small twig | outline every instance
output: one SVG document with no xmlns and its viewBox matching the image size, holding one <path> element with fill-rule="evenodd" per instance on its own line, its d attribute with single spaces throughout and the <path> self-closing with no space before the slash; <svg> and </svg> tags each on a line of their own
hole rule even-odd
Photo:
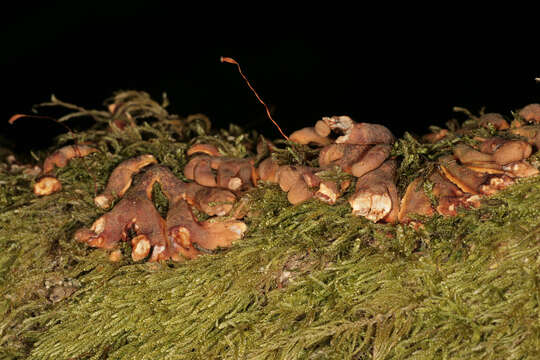
<svg viewBox="0 0 540 360">
<path fill-rule="evenodd" d="M 46 102 L 35 105 L 35 107 L 54 107 L 56 106 L 64 108 L 75 111 L 62 117 L 55 121 L 59 123 L 66 121 L 74 117 L 83 116 L 89 116 L 93 118 L 97 121 L 103 122 L 107 122 L 110 118 L 110 114 L 106 111 L 92 110 L 88 110 L 82 107 L 69 103 L 60 100 L 53 95 L 52 94 L 50 102 Z"/>
<path fill-rule="evenodd" d="M 289 140 L 289 139 L 284 133 L 280 127 L 277 123 L 272 117 L 268 107 L 265 103 L 260 97 L 250 83 L 246 76 L 244 75 L 238 62 L 237 63 L 234 59 L 227 57 L 221 57 L 220 60 L 222 63 L 224 62 L 233 64 L 237 66 L 239 72 L 246 82 L 249 87 L 255 95 L 261 104 L 265 107 L 267 115 L 269 118 L 274 124 L 278 129 L 282 136 L 287 140 Z"/>
<path fill-rule="evenodd" d="M 478 118 L 472 114 L 468 109 L 462 107 L 454 106 L 453 109 L 454 112 L 460 112 L 465 114 L 469 116 L 470 118 L 474 119 Z"/>
</svg>

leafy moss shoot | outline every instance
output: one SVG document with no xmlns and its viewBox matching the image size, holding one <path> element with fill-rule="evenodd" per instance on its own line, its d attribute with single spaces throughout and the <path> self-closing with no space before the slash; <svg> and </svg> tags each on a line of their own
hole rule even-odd
<svg viewBox="0 0 540 360">
<path fill-rule="evenodd" d="M 72 161 L 56 173 L 64 188 L 59 193 L 39 198 L 32 193 L 34 178 L 25 173 L 9 170 L 4 158 L 0 166 L 0 358 L 5 359 L 532 359 L 540 359 L 540 176 L 523 180 L 484 200 L 480 209 L 460 210 L 458 216 L 422 219 L 424 226 L 417 229 L 407 225 L 377 224 L 353 215 L 344 196 L 333 207 L 314 199 L 293 207 L 277 185 L 262 184 L 245 195 L 251 205 L 247 235 L 230 248 L 184 262 L 134 263 L 128 255 L 118 262 L 109 262 L 107 251 L 91 248 L 73 240 L 74 231 L 90 224 L 105 212 L 94 205 L 93 197 L 103 189 L 112 170 L 122 161 L 139 154 L 151 154 L 182 180 L 187 148 L 197 142 L 216 144 L 227 156 L 246 157 L 254 153 L 258 135 L 232 125 L 227 130 L 212 130 L 208 118 L 198 114 L 185 118 L 167 113 L 166 100 L 160 105 L 143 92 L 119 92 L 112 101 L 123 104 L 113 112 L 84 109 L 55 99 L 43 106 L 60 106 L 70 112 L 58 121 L 76 124 L 79 117 L 90 117 L 95 124 L 87 130 L 62 134 L 52 149 L 34 154 L 39 163 L 53 150 L 65 144 L 91 142 L 101 151 Z M 408 132 L 395 143 L 392 155 L 400 161 L 398 185 L 401 195 L 413 178 L 429 172 L 436 157 L 447 152 L 456 142 L 472 142 L 472 138 L 452 138 L 433 144 L 422 144 Z M 286 162 L 308 164 L 314 159 L 311 148 L 283 141 L 276 156 Z M 159 211 L 166 213 L 166 198 L 155 188 L 154 200 Z M 327 174 L 340 178 L 348 174 Z M 130 125 L 120 129 L 123 120 Z M 429 183 L 424 189 L 429 196 Z"/>
</svg>

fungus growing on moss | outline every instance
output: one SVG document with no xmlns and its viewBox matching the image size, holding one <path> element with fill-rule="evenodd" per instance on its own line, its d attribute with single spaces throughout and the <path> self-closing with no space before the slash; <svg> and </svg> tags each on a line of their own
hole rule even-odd
<svg viewBox="0 0 540 360">
<path fill-rule="evenodd" d="M 476 137 L 480 142 L 476 148 L 461 142 L 455 145 L 453 149 L 453 155 L 442 156 L 438 160 L 440 171 L 433 172 L 429 179 L 432 186 L 432 195 L 437 202 L 436 210 L 439 214 L 447 216 L 456 216 L 458 207 L 479 207 L 480 195 L 491 195 L 513 184 L 516 178 L 534 176 L 540 172 L 525 160 L 532 154 L 532 146 L 525 141 L 517 140 L 511 140 L 501 137 L 484 138 Z M 401 222 L 410 222 L 410 214 L 429 216 L 434 212 L 433 204 L 425 193 L 423 187 L 425 183 L 422 178 L 416 178 L 407 188 L 401 203 L 399 218 Z"/>
<path fill-rule="evenodd" d="M 312 198 L 314 194 L 313 188 L 319 185 L 320 180 L 313 175 L 313 169 L 305 166 L 299 166 L 285 165 L 279 167 L 276 177 L 277 177 L 277 181 L 282 191 L 287 192 L 287 197 L 290 203 L 294 205 L 301 203 Z"/>
<path fill-rule="evenodd" d="M 409 184 L 402 200 L 399 215 L 399 220 L 402 224 L 411 222 L 410 214 L 426 216 L 432 216 L 436 212 L 441 215 L 446 216 L 455 216 L 459 207 L 469 207 L 477 205 L 477 198 L 470 194 L 464 192 L 437 170 L 435 170 L 428 179 L 432 186 L 432 195 L 436 201 L 435 205 L 426 193 L 424 186 L 425 182 L 423 178 L 419 177 Z"/>
<path fill-rule="evenodd" d="M 497 113 L 488 113 L 480 116 L 478 120 L 479 120 L 479 125 L 483 127 L 493 126 L 496 130 L 504 130 L 509 128 L 510 127 L 508 123 L 501 114 Z"/>
<path fill-rule="evenodd" d="M 34 194 L 41 196 L 45 196 L 60 191 L 62 187 L 61 183 L 54 175 L 54 171 L 56 167 L 59 168 L 65 167 L 71 159 L 76 158 L 83 157 L 100 150 L 87 145 L 68 145 L 56 150 L 45 159 L 43 166 L 42 176 L 37 180 L 34 186 Z"/>
<path fill-rule="evenodd" d="M 519 116 L 528 122 L 539 123 L 540 123 L 540 104 L 536 103 L 534 103 L 526 106 L 519 111 Z"/>
<path fill-rule="evenodd" d="M 430 200 L 423 190 L 423 178 L 417 178 L 409 184 L 403 197 L 400 204 L 400 210 L 398 216 L 399 223 L 407 223 L 411 221 L 410 214 L 429 216 L 433 215 L 434 211 Z"/>
<path fill-rule="evenodd" d="M 51 154 L 45 159 L 43 167 L 43 173 L 48 174 L 52 173 L 56 167 L 61 168 L 66 166 L 71 159 L 76 158 L 83 157 L 95 152 L 98 152 L 99 150 L 95 148 L 88 145 L 68 145 L 63 147 L 62 147 Z"/>
<path fill-rule="evenodd" d="M 223 157 L 212 157 L 205 155 L 197 155 L 190 160 L 184 169 L 184 174 L 187 179 L 193 180 L 200 185 L 210 187 L 218 187 L 236 191 L 245 190 L 256 185 L 258 175 L 253 165 L 253 160 L 249 159 L 239 159 Z"/>
<path fill-rule="evenodd" d="M 34 185 L 33 191 L 35 195 L 42 196 L 50 195 L 54 193 L 59 192 L 62 188 L 61 182 L 57 178 L 53 176 L 43 176 L 38 179 Z"/>
<path fill-rule="evenodd" d="M 238 197 L 257 185 L 257 179 L 278 184 L 291 204 L 296 205 L 315 198 L 330 204 L 335 204 L 350 184 L 350 179 L 342 181 L 326 177 L 325 172 L 341 171 L 356 179 L 355 192 L 347 199 L 354 215 L 364 217 L 372 222 L 413 223 L 413 214 L 427 216 L 435 215 L 455 216 L 460 207 L 468 208 L 480 206 L 480 195 L 490 195 L 514 183 L 516 177 L 526 177 L 538 174 L 538 170 L 525 161 L 532 153 L 531 143 L 538 137 L 536 126 L 523 126 L 515 130 L 528 141 L 510 139 L 505 136 L 488 138 L 473 136 L 480 143 L 471 145 L 459 141 L 459 137 L 467 135 L 472 128 L 461 129 L 451 155 L 437 156 L 438 166 L 427 179 L 420 177 L 409 184 L 401 201 L 396 186 L 397 159 L 391 157 L 394 136 L 382 125 L 355 122 L 347 116 L 334 116 L 318 121 L 314 127 L 305 128 L 293 133 L 290 139 L 301 144 L 315 144 L 323 147 L 316 150 L 319 166 L 280 164 L 272 157 L 263 158 L 280 149 L 264 140 L 257 145 L 259 167 L 255 168 L 255 158 L 240 159 L 223 156 L 214 145 L 198 143 L 188 148 L 187 155 L 192 157 L 184 168 L 184 175 L 195 182 L 185 183 L 174 177 L 166 167 L 156 165 L 156 160 L 150 155 L 143 155 L 124 161 L 112 173 L 105 191 L 95 199 L 96 205 L 104 209 L 109 207 L 114 199 L 125 196 L 111 211 L 95 221 L 91 228 L 78 231 L 75 238 L 92 246 L 113 249 L 120 240 L 129 241 L 130 230 L 136 234 L 131 238 L 133 259 L 137 261 L 149 257 L 153 261 L 168 259 L 193 258 L 206 251 L 229 246 L 246 231 L 246 225 L 237 219 L 215 222 L 215 218 L 200 223 L 191 212 L 194 207 L 212 217 L 230 214 Z M 170 204 L 165 220 L 161 217 L 152 203 L 151 190 L 154 183 L 159 183 Z M 506 129 L 504 119 L 496 114 L 487 114 L 477 123 L 481 126 L 492 126 L 500 132 Z M 447 136 L 448 130 L 441 130 L 428 141 L 436 141 Z M 149 169 L 131 186 L 132 177 L 150 164 Z M 248 213 L 245 208 L 232 214 L 232 218 Z M 333 131 L 339 135 L 334 142 L 330 136 Z M 430 188 L 430 194 L 426 194 L 426 186 Z"/>
<path fill-rule="evenodd" d="M 157 160 L 150 154 L 145 154 L 124 161 L 115 168 L 110 176 L 106 187 L 103 193 L 95 197 L 94 201 L 97 206 L 103 209 L 107 209 L 116 198 L 122 197 L 131 185 L 133 175 L 137 173 L 145 167 L 151 164 L 156 164 Z"/>
<path fill-rule="evenodd" d="M 273 183 L 277 183 L 278 181 L 277 177 L 279 168 L 280 167 L 278 163 L 270 157 L 268 157 L 260 163 L 257 169 L 258 176 L 261 180 Z"/>
<path fill-rule="evenodd" d="M 137 235 L 131 239 L 133 261 L 139 261 L 150 255 L 150 262 L 168 259 L 178 260 L 182 257 L 191 258 L 195 257 L 204 249 L 214 249 L 229 246 L 233 240 L 240 239 L 246 229 L 244 222 L 233 220 L 228 220 L 221 222 L 210 220 L 198 222 L 193 215 L 187 200 L 197 204 L 200 209 L 206 210 L 209 215 L 220 215 L 230 211 L 230 207 L 215 207 L 209 204 L 213 200 L 235 201 L 234 195 L 219 188 L 209 192 L 204 188 L 195 189 L 177 178 L 166 167 L 154 165 L 138 178 L 112 210 L 95 221 L 90 229 L 80 229 L 75 235 L 76 239 L 91 246 L 108 249 L 114 249 L 120 240 L 129 241 L 129 232 L 134 231 Z M 152 202 L 152 188 L 155 183 L 159 183 L 163 192 L 169 201 L 169 209 L 166 220 L 162 218 Z M 126 183 L 125 172 L 118 171 L 119 180 L 111 179 L 109 183 Z"/>
<path fill-rule="evenodd" d="M 220 247 L 225 248 L 231 246 L 232 242 L 241 238 L 247 229 L 247 226 L 241 221 L 236 220 L 214 221 L 210 220 L 199 222 L 194 217 L 190 207 L 184 200 L 179 199 L 170 205 L 166 220 L 167 234 L 169 241 L 170 251 L 170 255 L 173 260 L 177 260 L 179 254 L 188 259 L 194 258 L 206 250 L 214 250 Z"/>
<path fill-rule="evenodd" d="M 323 168 L 330 166 L 337 166 L 344 171 L 353 175 L 359 177 L 374 169 L 378 168 L 390 155 L 391 147 L 395 139 L 389 130 L 382 125 L 366 123 L 357 123 L 347 116 L 324 117 L 322 122 L 328 126 L 331 130 L 344 135 L 337 138 L 335 143 L 324 147 L 319 154 L 319 165 Z"/>
<path fill-rule="evenodd" d="M 521 136 L 526 139 L 528 143 L 535 146 L 537 150 L 540 150 L 540 125 L 526 125 L 528 126 L 523 126 L 516 128 L 510 130 L 513 134 Z"/>
<path fill-rule="evenodd" d="M 192 146 L 187 150 L 187 155 L 190 156 L 197 153 L 203 153 L 207 155 L 214 156 L 221 156 L 221 154 L 217 148 L 215 146 L 207 144 L 196 144 Z"/>
<path fill-rule="evenodd" d="M 450 132 L 446 129 L 441 129 L 432 133 L 422 136 L 422 140 L 428 143 L 434 144 L 443 139 L 446 138 L 449 133 Z"/>
<path fill-rule="evenodd" d="M 356 192 L 349 198 L 349 202 L 353 210 L 354 215 L 362 216 L 374 222 L 381 220 L 388 222 L 394 222 L 398 220 L 399 206 L 399 199 L 395 183 L 396 163 L 394 160 L 388 160 L 375 170 L 371 171 L 359 178 L 356 187 Z"/>
<path fill-rule="evenodd" d="M 332 117 L 324 117 L 323 121 L 327 124 L 329 128 L 338 133 L 342 133 L 343 135 L 337 138 L 335 142 L 339 144 L 340 143 L 363 145 L 374 144 L 392 144 L 395 140 L 395 138 L 391 132 L 385 127 L 383 125 L 367 123 L 357 123 L 347 116 L 334 116 Z"/>
<path fill-rule="evenodd" d="M 352 165 L 351 170 L 352 175 L 358 177 L 362 176 L 370 171 L 377 169 L 390 155 L 391 150 L 391 146 L 386 144 L 379 144 L 367 150 L 360 160 Z"/>
<path fill-rule="evenodd" d="M 288 137 L 292 141 L 301 144 L 311 144 L 311 143 L 319 145 L 325 145 L 330 144 L 331 140 L 325 136 L 322 136 L 318 133 L 322 131 L 317 132 L 314 127 L 307 127 L 300 130 L 294 132 Z"/>
<path fill-rule="evenodd" d="M 444 175 L 464 192 L 477 195 L 482 194 L 490 195 L 514 183 L 513 180 L 508 176 L 504 175 L 481 173 L 472 170 L 457 163 L 457 162 L 452 156 L 444 156 L 439 159 L 440 167 Z"/>
<path fill-rule="evenodd" d="M 231 211 L 236 200 L 236 196 L 231 192 L 224 189 L 212 188 L 207 188 L 201 187 L 195 194 L 191 203 L 193 205 L 199 210 L 210 216 L 222 216 L 226 215 Z"/>
<path fill-rule="evenodd" d="M 477 150 L 473 149 L 472 147 L 462 143 L 458 143 L 455 147 L 453 151 L 454 155 L 461 163 L 466 164 L 478 163 L 487 162 L 494 162 L 493 154 L 487 154 Z"/>
<path fill-rule="evenodd" d="M 281 189 L 288 193 L 287 198 L 291 204 L 298 204 L 315 197 L 324 202 L 334 204 L 351 182 L 340 182 L 321 178 L 322 172 L 337 168 L 358 178 L 377 170 L 389 158 L 394 137 L 387 128 L 381 125 L 365 123 L 357 123 L 347 116 L 324 117 L 316 123 L 314 127 L 305 128 L 293 133 L 289 139 L 302 144 L 314 143 L 320 145 L 325 145 L 319 152 L 318 160 L 319 167 L 285 165 L 279 166 L 277 162 L 271 158 L 267 158 L 260 163 L 258 171 L 261 180 L 278 183 Z M 388 210 L 381 218 L 392 212 L 387 221 L 394 222 L 397 218 L 397 211 L 399 207 L 397 199 L 397 190 L 394 185 L 386 184 L 387 180 L 391 182 L 392 175 L 385 180 L 385 192 L 389 197 L 390 204 Z M 340 135 L 334 142 L 328 137 L 333 130 Z M 373 193 L 377 192 L 381 181 L 373 181 Z M 361 211 L 353 211 L 353 214 L 377 218 Z M 363 184 L 363 188 L 367 191 L 370 186 L 369 181 Z M 375 208 L 380 205 L 375 202 L 373 211 L 376 212 Z M 350 200 L 356 204 L 361 200 Z"/>
</svg>

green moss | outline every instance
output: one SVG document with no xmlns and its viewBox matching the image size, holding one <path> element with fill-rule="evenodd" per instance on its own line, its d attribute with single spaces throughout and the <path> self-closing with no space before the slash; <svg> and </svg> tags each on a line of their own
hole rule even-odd
<svg viewBox="0 0 540 360">
<path fill-rule="evenodd" d="M 65 190 L 45 198 L 35 198 L 31 192 L 31 179 L 0 172 L 0 358 L 57 359 L 469 359 L 540 358 L 540 288 L 540 178 L 523 181 L 489 199 L 477 210 L 463 211 L 453 218 L 434 216 L 419 231 L 403 225 L 374 224 L 353 216 L 344 198 L 332 207 L 313 200 L 297 206 L 289 206 L 284 193 L 275 185 L 263 185 L 248 194 L 253 214 L 247 221 L 249 230 L 245 238 L 227 250 L 182 263 L 133 263 L 129 258 L 110 264 L 104 251 L 91 249 L 72 240 L 74 230 L 92 223 L 102 212 L 93 205 L 94 192 L 101 191 L 110 172 L 120 161 L 141 153 L 152 153 L 180 177 L 189 144 L 198 141 L 188 126 L 195 123 L 200 142 L 211 140 L 229 155 L 246 154 L 253 150 L 254 134 L 209 132 L 203 122 L 179 120 L 172 127 L 157 120 L 125 132 L 106 132 L 103 127 L 65 136 L 59 142 L 75 138 L 96 141 L 102 151 L 72 162 L 57 172 Z M 436 152 L 446 151 L 453 141 L 437 147 L 422 145 L 407 134 L 396 144 L 395 155 L 401 158 L 400 174 L 411 177 L 416 170 L 427 172 Z M 154 201 L 165 209 L 166 203 L 156 188 Z"/>
</svg>

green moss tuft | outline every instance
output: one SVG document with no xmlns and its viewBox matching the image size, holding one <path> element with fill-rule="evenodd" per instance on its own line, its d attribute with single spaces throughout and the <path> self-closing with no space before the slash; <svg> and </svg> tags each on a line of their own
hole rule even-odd
<svg viewBox="0 0 540 360">
<path fill-rule="evenodd" d="M 375 224 L 353 216 L 344 198 L 333 207 L 314 200 L 290 207 L 283 192 L 275 185 L 262 185 L 245 196 L 253 204 L 246 237 L 227 250 L 182 263 L 133 263 L 128 255 L 119 263 L 109 263 L 106 251 L 91 249 L 72 240 L 74 230 L 92 223 L 102 212 L 93 205 L 93 194 L 102 190 L 111 171 L 121 161 L 137 154 L 151 153 L 181 177 L 186 160 L 185 150 L 195 141 L 212 141 L 229 156 L 244 156 L 253 151 L 256 134 L 245 134 L 233 126 L 228 132 L 211 133 L 204 121 L 179 119 L 173 126 L 167 123 L 169 115 L 152 106 L 153 116 L 160 115 L 162 121 L 141 122 L 132 130 L 107 132 L 108 117 L 91 130 L 59 138 L 60 143 L 91 140 L 103 151 L 71 162 L 57 173 L 64 186 L 63 192 L 37 199 L 31 192 L 31 179 L 0 171 L 0 357 L 11 359 L 341 359 L 515 359 L 540 357 L 540 288 L 540 178 L 524 180 L 484 202 L 479 210 L 462 211 L 454 218 L 435 216 L 426 220 L 424 229 L 415 230 L 407 226 Z M 452 139 L 437 145 L 423 145 L 407 134 L 397 142 L 393 154 L 401 159 L 400 177 L 410 178 L 428 172 L 434 157 L 462 139 Z M 167 207 L 156 188 L 154 199 L 160 207 Z M 295 151 L 289 153 L 303 163 L 311 158 L 299 156 Z"/>
</svg>

